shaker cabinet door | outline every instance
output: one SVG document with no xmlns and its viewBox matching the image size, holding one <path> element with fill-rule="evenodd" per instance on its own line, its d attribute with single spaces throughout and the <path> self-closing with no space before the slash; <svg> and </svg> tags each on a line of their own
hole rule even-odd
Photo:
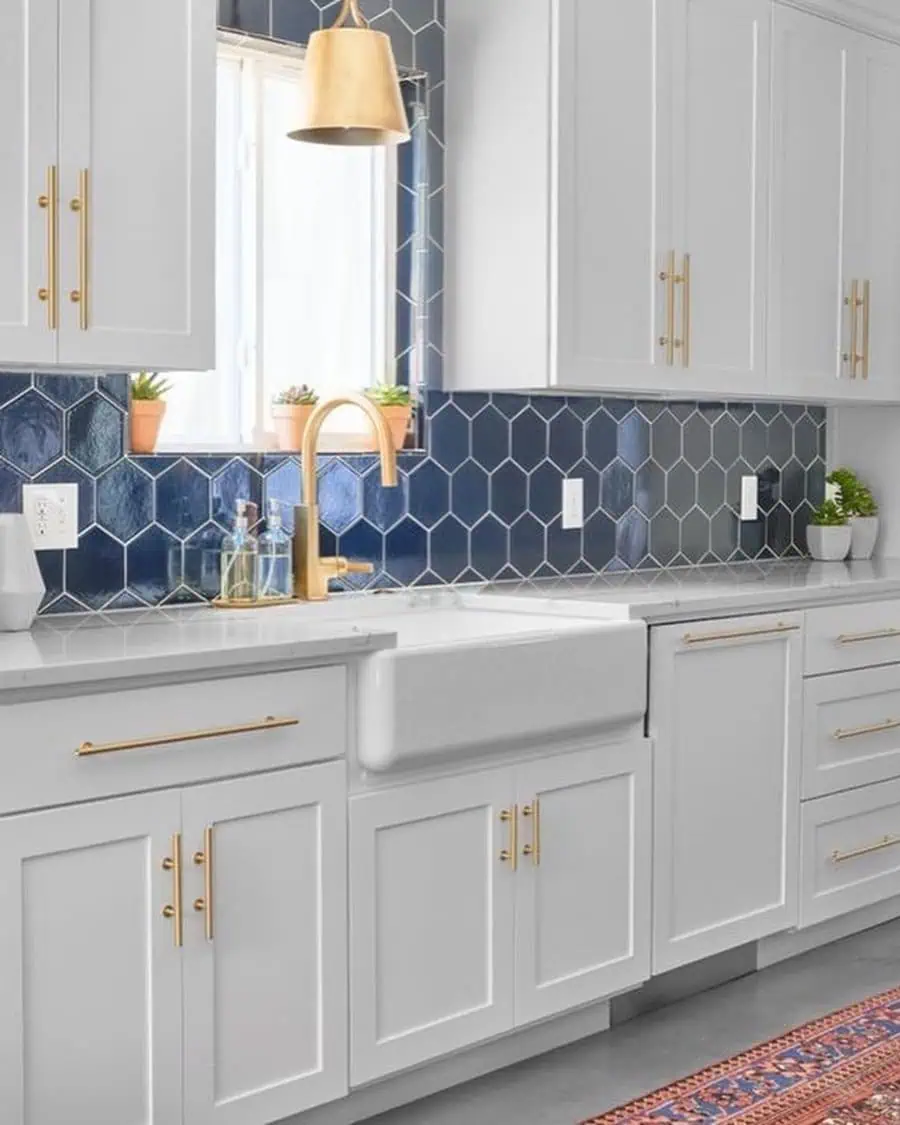
<svg viewBox="0 0 900 1125">
<path fill-rule="evenodd" d="M 215 1 L 208 0 L 64 0 L 60 7 L 60 316 L 59 360 L 61 364 L 132 369 L 208 369 L 214 362 L 215 89 Z"/>
<path fill-rule="evenodd" d="M 346 768 L 343 761 L 184 790 L 183 797 L 186 920 L 184 1001 L 185 1019 L 185 1125 L 252 1125 L 286 1118 L 347 1094 L 346 871 Z"/>
<path fill-rule="evenodd" d="M 158 793 L 11 817 L 0 821 L 0 1120 L 9 1125 L 59 1125 L 62 1121 L 102 1125 L 172 1125 L 182 1120 L 182 950 L 176 946 L 177 919 L 162 916 L 163 906 L 174 907 L 174 871 L 162 869 L 180 824 L 180 794 Z"/>
</svg>

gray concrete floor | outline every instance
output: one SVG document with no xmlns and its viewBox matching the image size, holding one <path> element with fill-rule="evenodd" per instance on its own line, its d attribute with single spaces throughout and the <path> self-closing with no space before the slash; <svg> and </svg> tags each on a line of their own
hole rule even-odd
<svg viewBox="0 0 900 1125">
<path fill-rule="evenodd" d="M 900 984 L 900 919 L 642 1016 L 597 1036 L 373 1119 L 370 1125 L 570 1125 L 614 1107 L 815 1018 Z"/>
</svg>

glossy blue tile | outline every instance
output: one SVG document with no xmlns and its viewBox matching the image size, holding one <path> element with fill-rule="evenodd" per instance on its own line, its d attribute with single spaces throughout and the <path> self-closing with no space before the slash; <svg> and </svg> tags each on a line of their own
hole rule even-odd
<svg viewBox="0 0 900 1125">
<path fill-rule="evenodd" d="M 9 465 L 0 462 L 0 513 L 18 512 L 22 510 L 22 484 L 26 482 L 27 478 Z"/>
<path fill-rule="evenodd" d="M 471 566 L 482 578 L 490 580 L 496 578 L 506 564 L 509 556 L 509 532 L 493 515 L 488 515 L 473 528 L 470 535 L 471 551 Z"/>
<path fill-rule="evenodd" d="M 649 552 L 649 521 L 637 509 L 631 509 L 616 525 L 616 556 L 630 569 L 636 569 Z"/>
<path fill-rule="evenodd" d="M 270 35 L 270 0 L 218 0 L 218 22 L 221 27 L 263 35 Z"/>
<path fill-rule="evenodd" d="M 127 548 L 127 577 L 128 589 L 147 602 L 156 604 L 165 599 L 179 587 L 183 580 L 183 547 L 181 541 L 155 524 L 131 542 Z"/>
<path fill-rule="evenodd" d="M 598 511 L 586 521 L 583 533 L 583 556 L 594 570 L 602 570 L 612 561 L 616 553 L 616 525 L 604 512 Z"/>
<path fill-rule="evenodd" d="M 183 561 L 183 581 L 191 588 L 207 598 L 214 598 L 220 593 L 221 558 L 221 546 L 225 533 L 217 524 L 209 523 L 187 539 L 184 544 Z"/>
<path fill-rule="evenodd" d="M 618 444 L 618 428 L 616 422 L 606 410 L 599 410 L 587 422 L 585 428 L 585 456 L 589 463 L 599 470 L 603 469 L 616 457 Z"/>
<path fill-rule="evenodd" d="M 428 422 L 430 456 L 445 469 L 451 471 L 469 455 L 470 436 L 469 429 L 470 423 L 463 413 L 457 409 L 453 403 L 449 403 L 438 411 Z"/>
<path fill-rule="evenodd" d="M 407 518 L 386 534 L 385 541 L 386 569 L 389 574 L 404 585 L 413 583 L 428 567 L 428 534 L 419 524 Z"/>
<path fill-rule="evenodd" d="M 93 393 L 69 411 L 67 419 L 66 443 L 68 456 L 90 473 L 98 474 L 118 460 L 123 454 L 125 415 L 108 400 L 97 393 Z M 4 442 L 0 436 L 0 447 Z"/>
<path fill-rule="evenodd" d="M 617 446 L 619 459 L 632 469 L 638 469 L 650 456 L 650 425 L 644 417 L 637 411 L 633 411 L 626 415 L 619 426 Z"/>
<path fill-rule="evenodd" d="M 440 521 L 449 511 L 450 481 L 448 473 L 437 465 L 434 461 L 428 460 L 414 470 L 409 476 L 409 514 L 425 527 L 430 528 Z"/>
<path fill-rule="evenodd" d="M 444 582 L 454 582 L 469 566 L 469 533 L 460 521 L 450 514 L 433 529 L 430 535 L 430 569 Z"/>
<path fill-rule="evenodd" d="M 125 548 L 99 527 L 93 527 L 80 536 L 78 549 L 66 552 L 66 592 L 72 595 L 90 609 L 99 610 L 124 588 L 124 554 Z"/>
<path fill-rule="evenodd" d="M 543 462 L 529 477 L 528 504 L 529 510 L 547 525 L 561 513 L 562 503 L 563 474 L 551 461 Z"/>
<path fill-rule="evenodd" d="M 325 466 L 318 474 L 319 507 L 321 521 L 325 526 L 338 535 L 347 529 L 359 519 L 362 513 L 362 483 L 358 475 L 343 461 L 336 459 Z"/>
<path fill-rule="evenodd" d="M 510 456 L 510 429 L 509 422 L 494 405 L 489 405 L 472 420 L 472 458 L 487 471 L 493 471 Z"/>
<path fill-rule="evenodd" d="M 210 480 L 200 470 L 186 461 L 180 460 L 166 472 L 158 477 L 156 485 L 156 521 L 178 537 L 184 538 L 203 526 L 210 517 Z"/>
<path fill-rule="evenodd" d="M 98 389 L 115 403 L 127 410 L 129 403 L 130 379 L 127 374 L 107 374 L 98 376 L 97 383 Z"/>
<path fill-rule="evenodd" d="M 261 514 L 262 492 L 262 475 L 243 459 L 235 458 L 230 461 L 225 468 L 213 475 L 211 487 L 211 508 L 212 518 L 226 529 L 233 528 L 237 502 L 240 499 L 256 504 Z"/>
<path fill-rule="evenodd" d="M 548 440 L 547 423 L 534 409 L 529 408 L 512 421 L 512 458 L 519 466 L 528 471 L 534 468 L 546 457 Z"/>
<path fill-rule="evenodd" d="M 512 419 L 528 407 L 530 400 L 528 396 L 520 394 L 495 393 L 491 395 L 491 403 L 505 418 Z"/>
<path fill-rule="evenodd" d="M 453 474 L 451 480 L 451 507 L 454 514 L 467 526 L 472 528 L 488 511 L 489 481 L 487 473 L 470 458 L 464 462 Z"/>
<path fill-rule="evenodd" d="M 153 482 L 151 478 L 131 462 L 123 460 L 100 476 L 96 486 L 97 520 L 100 525 L 121 541 L 127 541 L 148 527 L 153 519 Z"/>
<path fill-rule="evenodd" d="M 547 559 L 550 565 L 560 574 L 566 574 L 577 564 L 582 552 L 582 533 L 580 529 L 563 529 L 561 518 L 556 518 L 547 529 Z"/>
<path fill-rule="evenodd" d="M 363 491 L 363 515 L 373 526 L 382 531 L 386 531 L 400 521 L 407 512 L 409 503 L 409 476 L 402 472 L 398 474 L 398 483 L 396 487 L 386 488 L 381 485 L 380 467 L 372 467 L 363 477 L 362 483 Z"/>
<path fill-rule="evenodd" d="M 4 458 L 23 473 L 30 475 L 40 472 L 62 454 L 62 412 L 39 393 L 30 390 L 4 407 L 0 412 L 0 449 Z"/>
<path fill-rule="evenodd" d="M 566 408 L 551 420 L 549 430 L 549 458 L 565 473 L 582 459 L 584 448 L 584 424 L 571 409 Z"/>
<path fill-rule="evenodd" d="M 344 580 L 348 587 L 361 589 L 371 586 L 373 582 L 384 570 L 384 537 L 381 532 L 363 518 L 339 536 L 337 546 L 338 554 L 353 560 L 371 563 L 375 569 L 374 575 L 348 575 Z"/>
<path fill-rule="evenodd" d="M 528 497 L 528 481 L 525 471 L 514 462 L 508 461 L 491 475 L 490 492 L 491 512 L 507 525 L 513 524 L 527 509 Z"/>
<path fill-rule="evenodd" d="M 28 374 L 0 372 L 0 408 L 17 396 L 21 394 L 32 386 L 32 376 Z"/>
<path fill-rule="evenodd" d="M 307 43 L 310 35 L 321 28 L 321 10 L 312 0 L 272 0 L 272 27 L 271 34 L 276 38 L 297 43 Z"/>
<path fill-rule="evenodd" d="M 694 469 L 700 469 L 710 458 L 712 454 L 712 433 L 710 425 L 705 416 L 699 413 L 694 413 L 685 423 L 683 428 L 684 458 Z"/>
<path fill-rule="evenodd" d="M 275 500 L 278 504 L 284 528 L 292 535 L 294 531 L 294 508 L 301 503 L 301 477 L 299 464 L 294 459 L 286 459 L 279 462 L 277 466 L 264 477 L 263 516 L 267 519 L 269 508 L 269 502 Z"/>
<path fill-rule="evenodd" d="M 545 527 L 532 515 L 526 512 L 510 528 L 510 556 L 517 570 L 526 578 L 532 575 L 544 564 L 546 557 Z"/>
<path fill-rule="evenodd" d="M 41 612 L 63 593 L 64 561 L 64 551 L 37 551 L 37 559 L 39 567 L 46 589 L 41 608 Z"/>
<path fill-rule="evenodd" d="M 34 382 L 35 387 L 46 397 L 53 401 L 57 405 L 64 408 L 72 405 L 95 389 L 95 381 L 93 377 L 82 377 L 71 375 L 36 374 Z"/>
<path fill-rule="evenodd" d="M 631 469 L 623 462 L 617 459 L 610 464 L 603 472 L 601 482 L 601 508 L 615 519 L 619 519 L 634 503 L 634 475 Z"/>
</svg>

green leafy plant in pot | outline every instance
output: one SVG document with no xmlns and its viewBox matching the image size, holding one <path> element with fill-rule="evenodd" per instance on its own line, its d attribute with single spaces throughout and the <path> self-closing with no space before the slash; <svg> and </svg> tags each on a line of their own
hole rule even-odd
<svg viewBox="0 0 900 1125">
<path fill-rule="evenodd" d="M 131 376 L 129 421 L 130 425 L 130 445 L 132 453 L 145 454 L 154 452 L 166 408 L 165 396 L 171 388 L 171 384 L 159 374 L 142 371 Z"/>
<path fill-rule="evenodd" d="M 271 412 L 279 450 L 295 452 L 301 450 L 304 433 L 309 419 L 319 400 L 317 392 L 305 384 L 292 386 L 274 395 Z"/>
<path fill-rule="evenodd" d="M 870 559 L 873 555 L 880 528 L 880 522 L 878 516 L 878 505 L 869 487 L 849 468 L 843 467 L 834 470 L 827 478 L 827 482 L 838 489 L 837 502 L 848 519 L 851 530 L 851 543 L 850 556 L 855 560 Z"/>
<path fill-rule="evenodd" d="M 396 451 L 400 451 L 404 448 L 410 427 L 412 412 L 412 400 L 409 388 L 401 385 L 381 384 L 365 390 L 366 396 L 377 405 L 384 416 L 390 429 Z M 373 431 L 370 448 L 377 449 Z"/>
<path fill-rule="evenodd" d="M 807 541 L 810 555 L 814 560 L 828 562 L 845 560 L 850 550 L 851 542 L 851 529 L 846 515 L 838 503 L 834 500 L 829 499 L 813 511 L 807 531 Z"/>
</svg>

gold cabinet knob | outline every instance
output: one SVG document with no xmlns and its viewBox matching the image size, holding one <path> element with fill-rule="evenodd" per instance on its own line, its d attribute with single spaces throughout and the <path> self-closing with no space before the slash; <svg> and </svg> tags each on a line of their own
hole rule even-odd
<svg viewBox="0 0 900 1125">
<path fill-rule="evenodd" d="M 175 917 L 176 913 L 175 907 L 170 904 L 166 904 L 162 909 L 161 913 L 163 917 L 167 919 L 171 919 Z"/>
<path fill-rule="evenodd" d="M 206 861 L 206 857 L 204 851 L 197 851 L 193 853 L 192 861 L 195 865 L 200 866 L 204 865 Z"/>
<path fill-rule="evenodd" d="M 205 912 L 206 906 L 206 901 L 201 897 L 199 897 L 194 900 L 193 904 L 193 908 L 196 912 L 201 913 Z"/>
<path fill-rule="evenodd" d="M 70 291 L 70 301 L 76 304 L 80 303 L 82 298 L 80 290 L 74 290 Z"/>
<path fill-rule="evenodd" d="M 170 857 L 165 857 L 161 862 L 161 866 L 164 871 L 170 871 L 174 869 L 176 865 L 174 859 Z"/>
</svg>

